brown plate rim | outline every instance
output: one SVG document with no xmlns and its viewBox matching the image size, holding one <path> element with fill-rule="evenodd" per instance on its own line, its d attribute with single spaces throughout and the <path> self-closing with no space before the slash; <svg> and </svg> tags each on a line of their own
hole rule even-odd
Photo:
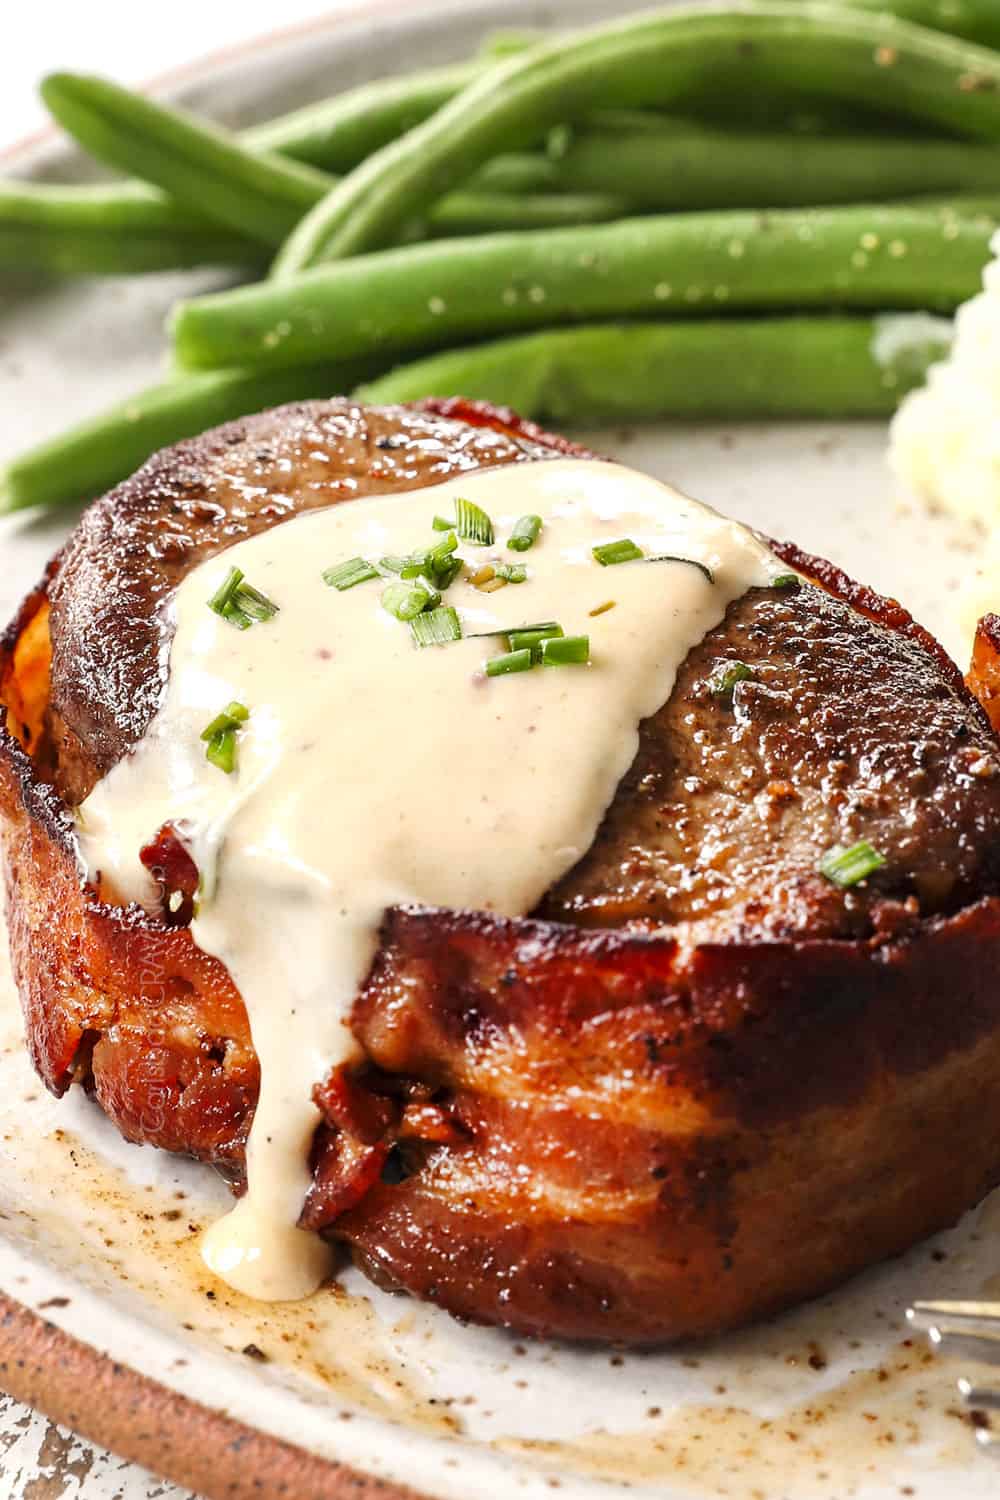
<svg viewBox="0 0 1000 1500">
<path fill-rule="evenodd" d="M 434 1500 L 429 1496 L 318 1456 L 198 1403 L 96 1350 L 8 1296 L 0 1292 L 0 1385 L 10 1396 L 43 1412 L 49 1419 L 147 1469 L 210 1500 L 267 1500 L 288 1495 L 296 1500 Z"/>
</svg>

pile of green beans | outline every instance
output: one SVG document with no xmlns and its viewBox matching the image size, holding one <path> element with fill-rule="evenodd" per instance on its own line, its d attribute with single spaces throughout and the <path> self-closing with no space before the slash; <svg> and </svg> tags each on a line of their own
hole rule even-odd
<svg viewBox="0 0 1000 1500">
<path fill-rule="evenodd" d="M 497 156 L 467 186 L 449 194 L 408 227 L 404 241 L 598 223 L 653 212 L 843 204 L 1000 190 L 1000 147 L 950 140 L 915 141 L 906 136 L 819 136 L 769 132 L 729 132 L 685 120 L 654 117 L 639 128 L 634 120 L 577 130 L 554 160 L 543 154 Z M 26 265 L 53 274 L 118 274 L 204 266 L 265 267 L 268 253 L 261 241 L 215 224 L 162 193 L 138 183 L 72 187 L 0 181 L 0 269 L 17 270 Z"/>
<path fill-rule="evenodd" d="M 299 224 L 280 250 L 273 273 L 284 277 L 322 261 L 356 255 L 385 246 L 425 200 L 438 198 L 499 151 L 531 144 L 543 130 L 601 107 L 677 107 L 708 75 L 733 92 L 766 89 L 773 78 L 793 78 L 801 90 L 892 109 L 926 123 L 987 140 L 1000 141 L 1000 55 L 901 21 L 827 5 L 759 2 L 753 6 L 710 8 L 694 4 L 641 14 L 534 47 L 486 72 L 424 123 L 378 151 L 342 180 Z"/>
<path fill-rule="evenodd" d="M 171 318 L 175 376 L 20 459 L 0 474 L 0 510 L 80 498 L 120 480 L 157 447 L 273 402 L 358 388 L 370 400 L 463 394 L 515 405 L 529 415 L 570 423 L 665 417 L 884 415 L 947 345 L 946 326 L 907 344 L 904 363 L 883 358 L 879 318 L 889 312 L 950 312 L 977 290 L 1000 214 L 1000 5 L 991 0 L 692 0 L 563 34 L 504 33 L 470 60 L 364 85 L 237 134 L 94 77 L 57 73 L 42 84 L 49 111 L 91 155 L 133 179 L 85 187 L 0 182 L 0 269 L 59 275 L 231 266 L 267 280 L 180 303 Z"/>
</svg>

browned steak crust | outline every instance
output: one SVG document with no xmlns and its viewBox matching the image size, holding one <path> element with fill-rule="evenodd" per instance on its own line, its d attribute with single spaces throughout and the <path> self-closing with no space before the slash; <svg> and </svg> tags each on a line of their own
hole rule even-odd
<svg viewBox="0 0 1000 1500">
<path fill-rule="evenodd" d="M 643 724 L 639 752 L 586 858 L 548 895 L 541 912 L 554 919 L 613 926 L 632 920 L 694 924 L 704 938 L 862 936 L 883 921 L 903 922 L 923 914 L 953 910 L 996 888 L 1000 869 L 1000 761 L 992 732 L 954 674 L 942 670 L 920 640 L 866 618 L 841 599 L 811 587 L 749 595 L 731 606 L 725 622 L 689 654 L 668 706 Z M 844 893 L 816 874 L 820 858 L 834 844 L 850 845 L 865 837 L 886 857 L 886 867 L 857 891 Z M 736 684 L 731 706 L 721 706 L 708 685 L 721 660 L 748 663 L 755 676 Z M 882 912 L 885 901 L 905 904 L 899 912 Z"/>
<path fill-rule="evenodd" d="M 641 1342 L 719 1329 L 818 1290 L 954 1218 L 999 1178 L 1000 997 L 992 976 L 1000 955 L 1000 766 L 995 732 L 947 658 L 901 609 L 784 546 L 779 550 L 818 584 L 746 595 L 688 657 L 670 702 L 642 726 L 640 749 L 591 850 L 527 921 L 421 910 L 388 912 L 380 952 L 354 1013 L 365 1066 L 327 1079 L 316 1093 L 325 1120 L 314 1145 L 315 1184 L 303 1221 L 351 1244 L 371 1273 L 471 1317 L 534 1332 Z M 80 1075 L 128 1137 L 195 1154 L 239 1174 L 259 1076 L 241 999 L 223 965 L 196 950 L 187 929 L 107 905 L 79 882 L 67 809 L 142 733 L 162 694 L 168 644 L 160 607 L 188 567 L 237 538 L 315 504 L 438 478 L 475 466 L 577 450 L 484 407 L 365 412 L 339 401 L 269 412 L 161 455 L 90 513 L 8 634 L 0 659 L 0 699 L 10 714 L 0 760 L 14 959 L 36 1066 L 56 1092 Z M 865 887 L 842 893 L 816 872 L 823 851 L 867 836 L 888 861 Z M 724 703 L 706 686 L 717 666 L 738 658 L 754 671 Z"/>
<path fill-rule="evenodd" d="M 52 658 L 49 730 L 57 751 L 59 785 L 70 801 L 78 802 L 142 735 L 162 699 L 168 666 L 169 635 L 162 608 L 191 568 L 232 544 L 302 512 L 359 496 L 397 491 L 443 481 L 470 470 L 560 454 L 569 445 L 539 442 L 531 425 L 475 424 L 408 408 L 366 409 L 345 401 L 313 401 L 234 422 L 154 456 L 136 475 L 89 508 L 66 546 L 49 588 Z"/>
</svg>

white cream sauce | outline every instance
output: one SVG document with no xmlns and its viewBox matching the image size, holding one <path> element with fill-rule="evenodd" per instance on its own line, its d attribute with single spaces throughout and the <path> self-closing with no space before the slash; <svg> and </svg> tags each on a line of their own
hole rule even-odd
<svg viewBox="0 0 1000 1500">
<path fill-rule="evenodd" d="M 352 1004 L 372 961 L 385 908 L 404 901 L 523 915 L 585 854 L 637 748 L 639 722 L 663 706 L 687 652 L 722 618 L 730 601 L 787 569 L 747 530 L 650 478 L 611 463 L 553 459 L 480 471 L 426 489 L 353 501 L 306 514 L 229 548 L 188 575 L 173 600 L 175 625 L 166 698 L 142 741 L 94 790 L 81 809 L 80 844 L 88 870 L 119 898 L 157 907 L 157 892 L 137 856 L 165 822 L 181 823 L 206 887 L 191 929 L 197 944 L 226 963 L 244 999 L 261 1068 L 261 1091 L 248 1145 L 248 1194 L 203 1239 L 204 1258 L 218 1275 L 242 1292 L 271 1301 L 307 1296 L 327 1273 L 327 1251 L 319 1238 L 295 1227 L 310 1182 L 306 1154 L 320 1116 L 311 1098 L 314 1085 L 357 1052 L 349 1026 Z M 445 596 L 458 610 L 467 638 L 447 646 L 416 649 L 409 628 L 382 609 L 380 579 L 340 593 L 323 582 L 322 569 L 352 557 L 403 553 L 441 539 L 431 527 L 433 515 L 451 517 L 457 495 L 478 503 L 494 519 L 496 545 L 459 548 L 469 565 Z M 550 619 L 591 640 L 590 663 L 487 678 L 483 664 L 507 643 L 470 634 Z M 281 607 L 277 617 L 241 632 L 206 606 L 232 565 Z M 233 699 L 251 710 L 238 738 L 238 771 L 229 776 L 208 762 L 200 731 Z M 639 561 L 602 568 L 590 548 L 628 536 L 652 555 L 676 553 L 707 565 L 715 579 L 684 563 Z M 494 556 L 526 564 L 529 580 L 484 595 L 467 580 Z M 504 549 L 515 520 L 528 512 L 544 518 L 540 539 L 521 555 Z"/>
</svg>

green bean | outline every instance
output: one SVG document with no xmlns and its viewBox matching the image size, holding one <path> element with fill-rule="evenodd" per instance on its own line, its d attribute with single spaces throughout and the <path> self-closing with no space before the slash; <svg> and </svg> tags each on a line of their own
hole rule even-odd
<svg viewBox="0 0 1000 1500">
<path fill-rule="evenodd" d="M 714 130 L 684 120 L 660 120 L 618 133 L 588 128 L 574 133 L 562 154 L 552 162 L 551 192 L 612 192 L 644 209 L 675 210 L 728 207 L 771 207 L 866 202 L 936 193 L 988 192 L 1000 188 L 1000 147 L 958 141 L 927 139 L 916 144 L 911 137 L 820 136 Z"/>
<path fill-rule="evenodd" d="M 625 200 L 608 193 L 512 194 L 465 192 L 459 191 L 449 195 L 434 207 L 427 219 L 416 224 L 412 229 L 419 239 L 467 235 L 479 235 L 512 230 L 521 232 L 538 229 L 604 222 L 622 218 L 632 207 Z"/>
<path fill-rule="evenodd" d="M 341 258 L 385 245 L 400 225 L 465 178 L 492 155 L 528 144 L 552 124 L 577 120 L 596 107 L 676 106 L 707 77 L 719 88 L 751 92 L 790 79 L 805 93 L 883 107 L 972 136 L 1000 141 L 1000 55 L 887 17 L 810 4 L 793 7 L 764 0 L 753 8 L 682 6 L 617 21 L 533 48 L 482 75 L 427 121 L 365 160 L 304 218 L 280 252 L 274 271 L 283 277 L 324 259 Z"/>
<path fill-rule="evenodd" d="M 321 198 L 333 180 L 313 168 L 247 148 L 232 134 L 107 81 L 83 75 L 52 74 L 42 82 L 41 93 L 53 116 L 94 156 L 112 166 L 136 175 L 168 192 L 190 208 L 268 245 L 280 243 L 304 214 Z"/>
<path fill-rule="evenodd" d="M 168 381 L 149 389 L 21 455 L 0 472 L 0 513 L 36 506 L 51 506 L 97 495 L 128 476 L 155 451 L 212 426 L 282 402 L 349 391 L 360 380 L 372 375 L 379 366 L 369 361 L 343 365 L 324 364 L 266 373 L 228 370 Z"/>
<path fill-rule="evenodd" d="M 40 272 L 52 275 L 137 273 L 205 265 L 262 267 L 268 258 L 259 243 L 206 222 L 143 184 L 63 186 L 0 180 L 0 271 Z M 624 215 L 627 205 L 610 194 L 517 194 L 495 191 L 453 193 L 433 207 L 427 219 L 408 227 L 406 243 L 446 236 L 602 222 Z"/>
<path fill-rule="evenodd" d="M 947 33 L 992 48 L 1000 48 L 1000 9 L 995 0 L 887 0 L 843 0 L 839 2 L 853 8 L 881 13 L 888 10 L 901 19 Z"/>
<path fill-rule="evenodd" d="M 893 205 L 759 213 L 693 214 L 620 221 L 611 225 L 455 240 L 379 252 L 322 267 L 286 281 L 272 281 L 183 302 L 175 309 L 172 325 L 177 357 L 185 367 L 262 366 L 447 346 L 473 339 L 560 323 L 671 314 L 703 316 L 718 309 L 923 308 L 950 310 L 977 291 L 1000 207 L 998 200 L 956 200 L 955 205 Z"/>
<path fill-rule="evenodd" d="M 65 187 L 42 183 L 0 180 L 0 269 L 55 274 L 116 274 L 210 265 L 260 265 L 267 257 L 257 243 L 215 226 L 140 183 Z"/>
<path fill-rule="evenodd" d="M 281 154 L 335 173 L 347 172 L 375 151 L 427 119 L 477 77 L 496 64 L 493 59 L 480 57 L 464 63 L 372 81 L 241 132 L 241 141 L 254 150 Z"/>
<path fill-rule="evenodd" d="M 465 185 L 466 190 L 516 194 L 553 191 L 558 179 L 558 169 L 556 163 L 540 152 L 528 153 L 511 153 L 497 157 L 487 163 L 473 175 Z"/>
<path fill-rule="evenodd" d="M 540 332 L 440 354 L 397 369 L 357 389 L 357 399 L 373 403 L 406 402 L 429 396 L 463 396 L 511 406 L 522 415 L 563 424 L 600 424 L 670 418 L 717 419 L 815 417 L 836 418 L 885 416 L 904 393 L 920 382 L 930 363 L 947 353 L 951 325 L 932 318 L 803 317 L 673 323 L 611 324 Z M 894 339 L 884 325 L 914 323 L 914 335 Z"/>
<path fill-rule="evenodd" d="M 891 14 L 898 18 L 990 47 L 1000 47 L 1000 11 L 995 0 L 838 0 L 839 3 L 851 8 Z M 480 49 L 483 56 L 495 58 L 508 56 L 544 39 L 545 33 L 539 30 L 519 29 L 499 29 L 486 37 Z"/>
<path fill-rule="evenodd" d="M 480 44 L 479 55 L 494 60 L 521 52 L 543 40 L 552 34 L 539 28 L 524 27 L 498 28 L 487 34 Z"/>
</svg>

